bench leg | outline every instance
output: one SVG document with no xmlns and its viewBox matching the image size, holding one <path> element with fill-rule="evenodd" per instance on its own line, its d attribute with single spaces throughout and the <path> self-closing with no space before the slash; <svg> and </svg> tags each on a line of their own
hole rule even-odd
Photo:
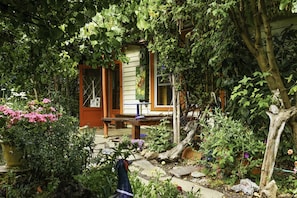
<svg viewBox="0 0 297 198">
<path fill-rule="evenodd" d="M 140 126 L 132 125 L 132 139 L 140 139 Z"/>
<path fill-rule="evenodd" d="M 104 137 L 107 138 L 108 136 L 108 122 L 103 122 L 104 128 Z"/>
</svg>

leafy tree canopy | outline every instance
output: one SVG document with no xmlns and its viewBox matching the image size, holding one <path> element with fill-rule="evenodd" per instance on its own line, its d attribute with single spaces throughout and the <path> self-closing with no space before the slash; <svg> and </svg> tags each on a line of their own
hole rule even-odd
<svg viewBox="0 0 297 198">
<path fill-rule="evenodd" d="M 117 0 L 103 1 L 97 1 L 89 0 L 85 1 L 69 0 L 48 0 L 44 1 L 24 0 L 3 0 L 0 4 L 0 13 L 1 19 L 4 19 L 6 23 L 10 23 L 13 28 L 21 28 L 27 35 L 37 34 L 38 38 L 45 40 L 50 40 L 51 42 L 60 41 L 60 39 L 66 39 L 72 36 L 87 22 L 98 12 L 112 4 L 118 2 Z M 13 31 L 5 33 L 13 33 Z"/>
</svg>

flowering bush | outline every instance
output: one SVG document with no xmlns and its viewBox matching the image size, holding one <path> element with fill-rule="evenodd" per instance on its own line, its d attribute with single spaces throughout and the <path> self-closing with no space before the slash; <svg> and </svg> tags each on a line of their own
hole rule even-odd
<svg viewBox="0 0 297 198">
<path fill-rule="evenodd" d="M 90 162 L 94 148 L 95 129 L 89 129 L 79 130 L 78 119 L 74 117 L 61 113 L 63 109 L 54 107 L 49 99 L 44 99 L 40 101 L 34 100 L 32 101 L 27 99 L 24 94 L 10 94 L 14 96 L 4 100 L 0 98 L 0 139 L 11 144 L 16 146 L 23 151 L 22 166 L 26 171 L 14 180 L 1 181 L 0 190 L 1 193 L 5 192 L 6 196 L 16 192 L 20 195 L 11 197 L 31 197 L 36 194 L 36 188 L 38 193 L 38 197 L 71 197 L 77 191 L 81 190 L 74 180 L 74 176 L 82 173 Z"/>
<path fill-rule="evenodd" d="M 34 135 L 34 133 L 39 133 L 50 127 L 50 123 L 56 122 L 61 115 L 56 109 L 55 107 L 51 106 L 51 100 L 46 98 L 41 101 L 33 100 L 26 103 L 26 98 L 22 98 L 22 100 L 17 99 L 15 100 L 9 100 L 4 104 L 0 106 L 0 137 L 1 141 L 9 144 L 21 147 L 26 143 L 25 140 L 28 135 Z"/>
</svg>

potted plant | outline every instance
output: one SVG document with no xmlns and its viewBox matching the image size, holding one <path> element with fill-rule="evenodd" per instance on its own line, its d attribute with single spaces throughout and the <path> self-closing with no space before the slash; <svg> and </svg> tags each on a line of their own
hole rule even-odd
<svg viewBox="0 0 297 198">
<path fill-rule="evenodd" d="M 40 102 L 36 100 L 29 100 L 23 95 L 17 95 L 18 97 L 11 97 L 1 103 L 0 108 L 0 137 L 3 155 L 5 161 L 8 168 L 16 166 L 19 166 L 23 157 L 23 151 L 26 151 L 26 147 L 31 143 L 29 138 L 42 132 L 49 128 L 50 128 L 51 124 L 59 119 L 60 114 L 55 108 L 51 106 L 51 100 L 45 98 Z M 10 162 L 11 158 L 16 158 L 11 160 Z"/>
</svg>

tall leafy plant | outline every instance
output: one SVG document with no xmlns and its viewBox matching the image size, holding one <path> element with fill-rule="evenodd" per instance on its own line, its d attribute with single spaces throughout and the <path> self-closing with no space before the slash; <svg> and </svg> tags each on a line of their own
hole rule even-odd
<svg viewBox="0 0 297 198">
<path fill-rule="evenodd" d="M 170 122 L 167 120 L 163 119 L 159 125 L 151 127 L 146 138 L 146 141 L 148 149 L 152 151 L 159 152 L 163 152 L 173 147 L 174 145 L 172 139 L 172 132 L 169 126 L 168 125 Z"/>
<path fill-rule="evenodd" d="M 245 76 L 239 81 L 237 86 L 235 86 L 232 92 L 230 97 L 230 101 L 228 104 L 227 110 L 234 118 L 239 120 L 247 125 L 251 126 L 252 129 L 257 132 L 257 135 L 261 136 L 264 140 L 264 134 L 267 134 L 268 131 L 269 121 L 267 118 L 266 112 L 270 104 L 272 104 L 272 97 L 268 88 L 265 78 L 266 75 L 270 75 L 268 73 L 264 74 L 260 72 L 256 72 L 251 76 Z"/>
<path fill-rule="evenodd" d="M 262 159 L 265 148 L 264 142 L 258 139 L 256 135 L 253 131 L 246 127 L 241 122 L 216 111 L 212 118 L 214 122 L 213 126 L 209 124 L 203 124 L 203 129 L 201 135 L 201 140 L 202 140 L 200 149 L 202 150 L 205 156 L 202 162 L 205 166 L 210 176 L 220 179 L 229 178 L 229 182 L 233 183 L 240 179 L 249 175 L 251 170 L 261 164 Z"/>
</svg>

